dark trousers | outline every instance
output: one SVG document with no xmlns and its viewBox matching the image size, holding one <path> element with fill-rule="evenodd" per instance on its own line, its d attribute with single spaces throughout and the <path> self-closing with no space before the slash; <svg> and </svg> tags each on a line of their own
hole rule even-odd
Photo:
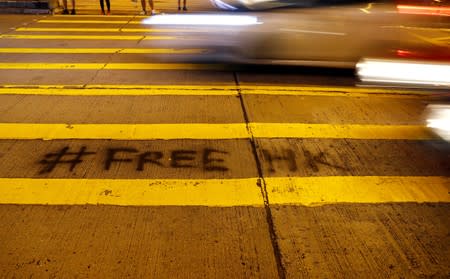
<svg viewBox="0 0 450 279">
<path fill-rule="evenodd" d="M 100 2 L 100 4 L 102 12 L 105 12 L 104 7 L 104 0 L 99 0 Z M 109 0 L 105 0 L 106 2 L 107 7 L 107 11 L 110 11 L 110 2 Z"/>
</svg>

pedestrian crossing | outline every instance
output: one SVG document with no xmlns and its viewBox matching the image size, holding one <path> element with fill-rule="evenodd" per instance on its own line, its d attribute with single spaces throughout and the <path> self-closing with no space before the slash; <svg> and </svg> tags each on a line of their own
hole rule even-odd
<svg viewBox="0 0 450 279">
<path fill-rule="evenodd" d="M 111 14 L 107 17 L 118 17 L 130 15 L 139 15 L 142 10 L 141 1 L 139 0 L 135 1 L 129 0 L 110 0 Z M 98 1 L 76 0 L 75 3 L 77 16 L 97 15 L 101 15 L 100 3 Z M 178 6 L 177 1 L 153 0 L 154 6 L 158 13 L 171 13 L 178 12 Z M 187 7 L 189 11 L 204 11 L 205 9 L 214 9 L 213 5 L 206 1 L 187 1 Z M 63 5 L 62 0 L 59 0 L 59 5 L 61 12 Z M 68 6 L 69 12 L 72 8 L 71 1 L 68 1 Z M 147 0 L 146 5 L 147 11 L 149 8 L 148 0 Z M 63 16 L 65 15 L 60 15 L 58 10 L 57 16 Z"/>
<path fill-rule="evenodd" d="M 202 32 L 198 30 L 139 28 L 141 18 L 134 16 L 124 20 L 122 16 L 77 16 L 56 16 L 38 20 L 26 27 L 18 27 L 12 32 L 0 35 L 0 42 L 9 40 L 26 43 L 12 43 L 14 47 L 0 47 L 0 54 L 33 54 L 28 62 L 0 62 L 0 72 L 16 71 L 16 76 L 34 73 L 40 77 L 41 82 L 13 83 L 5 74 L 0 87 L 0 98 L 9 98 L 7 107 L 3 107 L 3 121 L 0 125 L 0 141 L 31 141 L 40 140 L 56 142 L 104 140 L 118 142 L 122 141 L 129 145 L 136 141 L 244 141 L 255 148 L 252 177 L 230 177 L 211 179 L 181 177 L 137 179 L 59 178 L 35 177 L 5 177 L 0 179 L 0 204 L 103 204 L 153 206 L 157 205 L 208 206 L 258 206 L 291 204 L 313 206 L 336 203 L 443 202 L 449 202 L 449 177 L 431 174 L 406 176 L 388 175 L 322 175 L 311 177 L 270 175 L 274 161 L 289 161 L 288 154 L 271 155 L 259 146 L 263 142 L 280 140 L 297 142 L 323 140 L 392 141 L 407 145 L 419 142 L 439 142 L 438 138 L 425 127 L 419 116 L 409 115 L 407 109 L 415 101 L 428 100 L 428 92 L 413 90 L 289 85 L 285 86 L 268 85 L 236 84 L 233 75 L 233 69 L 221 64 L 160 62 L 140 55 L 203 55 L 211 52 L 206 48 L 162 48 L 154 42 L 168 40 L 185 40 L 186 34 Z M 45 123 L 39 122 L 49 110 L 36 105 L 36 117 L 33 111 L 13 113 L 14 102 L 21 102 L 30 96 L 41 98 L 80 98 L 76 100 L 100 97 L 105 106 L 122 98 L 134 98 L 138 102 L 144 102 L 144 97 L 163 104 L 157 110 L 166 109 L 164 102 L 176 98 L 185 100 L 218 100 L 217 110 L 221 109 L 221 100 L 228 100 L 244 110 L 239 113 L 240 122 L 225 122 L 212 115 L 205 117 L 204 123 L 179 120 L 176 124 L 161 118 L 159 123 L 120 123 L 120 119 L 102 123 L 66 123 L 62 114 L 59 122 Z M 310 112 L 287 111 L 283 114 L 298 114 L 299 122 L 285 121 L 271 111 L 266 114 L 274 118 L 262 122 L 246 107 L 249 103 L 260 104 L 263 98 L 281 97 L 288 102 L 326 102 L 330 98 L 346 105 L 368 102 L 359 109 L 363 116 L 372 105 L 380 115 L 387 111 L 390 106 L 366 104 L 373 98 L 378 102 L 396 103 L 404 117 L 413 121 L 371 121 L 369 115 L 363 123 L 343 123 L 339 120 L 317 123 L 310 120 L 314 117 L 326 120 L 329 116 L 327 112 L 320 116 Z M 196 72 L 207 75 L 202 85 L 191 84 L 188 78 L 186 84 L 145 84 L 146 78 L 139 84 L 122 84 L 120 80 L 108 79 L 109 83 L 95 83 L 100 72 L 111 77 L 110 72 L 131 71 L 153 78 L 156 72 L 163 77 L 178 73 Z M 74 72 L 94 71 L 86 83 L 58 83 L 59 77 L 49 73 L 53 70 L 57 70 L 59 75 L 70 75 Z M 105 54 L 112 55 L 101 62 L 89 63 L 64 62 L 68 55 Z M 178 166 L 189 168 L 195 151 L 184 151 L 171 159 L 182 162 Z M 208 84 L 207 74 L 218 72 L 231 77 L 228 83 Z M 96 10 L 95 4 L 84 4 L 77 5 L 77 10 L 84 11 Z M 206 155 L 202 158 L 204 163 L 219 163 L 224 160 Z M 131 1 L 129 5 L 115 6 L 122 11 L 138 9 Z M 159 165 L 159 159 L 144 157 L 141 162 Z M 114 47 L 122 41 L 128 41 L 129 47 Z M 129 59 L 133 55 L 146 62 L 138 63 Z M 212 148 L 218 155 L 232 152 Z M 345 110 L 346 119 L 358 118 Z M 312 156 L 319 164 L 324 164 L 319 157 Z M 390 158 L 387 154 L 384 162 L 388 167 Z M 141 113 L 151 116 L 153 111 L 149 110 Z M 91 110 L 90 115 L 95 119 L 96 112 Z M 147 156 L 160 156 L 152 151 Z M 77 47 L 71 46 L 73 41 L 78 41 Z M 38 40 L 42 47 L 34 46 Z M 87 44 L 98 43 L 95 48 Z M 207 114 L 200 107 L 195 109 Z M 111 28 L 115 24 L 123 26 Z M 71 24 L 77 27 L 64 27 Z M 113 61 L 114 56 L 119 62 Z"/>
</svg>

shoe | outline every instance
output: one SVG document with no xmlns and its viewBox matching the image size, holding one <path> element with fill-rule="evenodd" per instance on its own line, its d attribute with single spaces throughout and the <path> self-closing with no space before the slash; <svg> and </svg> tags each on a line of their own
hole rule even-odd
<svg viewBox="0 0 450 279">
<path fill-rule="evenodd" d="M 183 11 L 187 11 L 187 8 L 185 7 L 183 7 Z"/>
<path fill-rule="evenodd" d="M 106 15 L 110 15 L 110 11 L 107 11 Z"/>
<path fill-rule="evenodd" d="M 140 15 L 146 15 L 147 14 L 146 11 L 142 11 L 141 10 Z"/>
<path fill-rule="evenodd" d="M 70 13 L 69 12 L 67 9 L 64 9 L 62 13 L 62 14 L 66 15 Z"/>
<path fill-rule="evenodd" d="M 75 9 L 72 9 L 71 14 L 72 15 L 76 15 L 76 13 Z"/>
<path fill-rule="evenodd" d="M 151 15 L 155 15 L 156 13 L 155 9 L 154 11 L 153 9 L 151 12 Z"/>
<path fill-rule="evenodd" d="M 105 15 L 105 12 L 103 11 L 100 12 L 102 13 L 100 14 Z"/>
<path fill-rule="evenodd" d="M 182 10 L 181 9 L 181 7 L 178 7 L 178 11 Z"/>
</svg>

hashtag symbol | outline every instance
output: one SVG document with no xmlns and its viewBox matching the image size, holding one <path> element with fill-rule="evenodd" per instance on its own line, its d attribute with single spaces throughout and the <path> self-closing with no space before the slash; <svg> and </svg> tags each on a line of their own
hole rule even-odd
<svg viewBox="0 0 450 279">
<path fill-rule="evenodd" d="M 59 164 L 70 164 L 70 171 L 72 172 L 78 164 L 82 162 L 82 157 L 86 155 L 91 155 L 96 153 L 94 152 L 86 152 L 86 146 L 82 146 L 78 152 L 68 152 L 70 147 L 65 147 L 57 153 L 49 153 L 45 155 L 45 159 L 41 160 L 39 163 L 46 165 L 38 174 L 48 173 L 52 172 L 55 167 Z M 74 157 L 70 160 L 67 159 L 63 160 L 63 156 L 67 158 L 68 155 Z"/>
</svg>

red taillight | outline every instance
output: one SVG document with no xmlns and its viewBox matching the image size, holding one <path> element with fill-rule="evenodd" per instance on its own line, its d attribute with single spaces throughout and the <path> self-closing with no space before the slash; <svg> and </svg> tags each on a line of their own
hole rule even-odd
<svg viewBox="0 0 450 279">
<path fill-rule="evenodd" d="M 421 49 L 413 51 L 407 50 L 396 50 L 395 52 L 396 56 L 401 58 L 416 59 L 434 61 L 439 62 L 450 63 L 450 48 L 446 48 L 442 47 L 444 48 L 437 48 Z"/>
<path fill-rule="evenodd" d="M 414 53 L 410 51 L 402 50 L 397 50 L 396 53 L 398 57 L 402 57 L 406 58 L 415 57 Z"/>
</svg>

